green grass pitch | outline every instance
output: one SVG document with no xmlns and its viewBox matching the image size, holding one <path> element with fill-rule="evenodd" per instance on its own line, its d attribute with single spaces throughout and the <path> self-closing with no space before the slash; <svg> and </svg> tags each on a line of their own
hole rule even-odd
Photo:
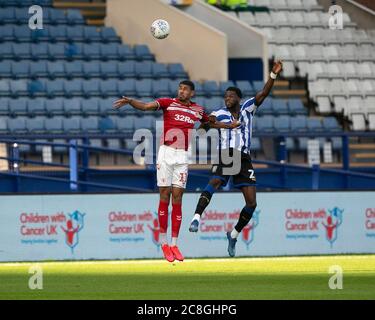
<svg viewBox="0 0 375 320">
<path fill-rule="evenodd" d="M 160 260 L 124 261 L 57 262 L 39 263 L 43 271 L 43 290 L 30 290 L 28 286 L 30 277 L 29 270 L 31 263 L 0 263 L 0 299 L 164 299 L 168 300 L 211 299 L 227 299 L 232 300 L 247 299 L 375 299 L 375 255 L 338 256 L 248 258 L 222 259 L 191 259 L 173 264 Z M 329 278 L 333 275 L 328 272 L 331 265 L 340 265 L 343 271 L 343 289 L 331 290 L 328 285 Z"/>
</svg>

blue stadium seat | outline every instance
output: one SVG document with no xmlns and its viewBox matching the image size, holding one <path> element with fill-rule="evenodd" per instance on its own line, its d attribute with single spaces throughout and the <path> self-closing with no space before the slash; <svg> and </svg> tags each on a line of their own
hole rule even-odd
<svg viewBox="0 0 375 320">
<path fill-rule="evenodd" d="M 126 116 L 128 117 L 120 118 L 116 118 L 116 126 L 118 130 L 119 131 L 126 134 L 132 133 L 134 130 L 134 123 L 136 118 L 137 120 L 137 117 L 133 116 Z"/>
<path fill-rule="evenodd" d="M 146 45 L 135 45 L 134 48 L 134 52 L 137 60 L 154 60 L 154 56 L 150 51 L 148 46 Z"/>
<path fill-rule="evenodd" d="M 258 116 L 259 115 L 273 115 L 274 113 L 272 106 L 273 102 L 273 98 L 269 97 L 268 96 L 258 108 L 257 111 Z"/>
<path fill-rule="evenodd" d="M 44 115 L 46 114 L 45 103 L 45 99 L 43 98 L 36 98 L 34 99 L 29 99 L 28 102 L 27 107 L 28 115 L 30 116 Z"/>
<path fill-rule="evenodd" d="M 291 120 L 291 131 L 296 132 L 302 132 L 307 131 L 307 117 L 303 115 L 297 115 L 299 116 L 292 117 Z"/>
<path fill-rule="evenodd" d="M 29 95 L 33 97 L 40 96 L 44 96 L 47 94 L 46 91 L 46 81 L 42 80 L 31 80 L 30 82 L 29 80 L 28 87 Z"/>
<path fill-rule="evenodd" d="M 82 95 L 83 87 L 83 81 L 80 79 L 74 79 L 70 80 L 65 80 L 64 83 L 64 91 L 65 95 L 69 97 L 76 96 L 80 96 Z"/>
<path fill-rule="evenodd" d="M 205 93 L 205 96 L 209 97 L 216 96 L 221 96 L 221 92 L 219 87 L 216 81 L 206 81 L 204 82 L 203 83 L 203 89 Z"/>
<path fill-rule="evenodd" d="M 0 62 L 0 74 L 2 78 L 8 78 L 12 76 L 12 71 L 11 67 L 12 65 L 10 61 L 6 60 Z"/>
<path fill-rule="evenodd" d="M 154 80 L 153 83 L 152 88 L 153 86 L 153 96 L 156 97 L 162 97 L 169 96 L 171 93 L 169 87 L 169 80 L 167 79 L 161 79 L 159 80 Z"/>
<path fill-rule="evenodd" d="M 99 111 L 102 116 L 105 116 L 109 114 L 117 114 L 120 112 L 114 109 L 113 108 L 113 102 L 117 99 L 115 98 L 100 98 L 99 100 L 98 98 L 99 106 Z"/>
<path fill-rule="evenodd" d="M 155 122 L 155 118 L 152 116 L 144 116 L 142 117 L 138 117 L 134 119 L 134 130 L 141 129 L 149 129 L 153 127 L 153 122 Z"/>
<path fill-rule="evenodd" d="M 206 98 L 204 97 L 193 97 L 193 101 L 197 104 L 205 108 L 206 108 Z"/>
<path fill-rule="evenodd" d="M 236 86 L 241 90 L 244 97 L 249 97 L 254 96 L 255 91 L 251 83 L 251 82 L 244 80 L 238 80 L 240 81 L 236 81 Z"/>
<path fill-rule="evenodd" d="M 83 94 L 87 97 L 92 96 L 96 96 L 100 95 L 100 83 L 98 79 L 91 79 L 89 80 L 85 80 L 82 82 L 82 86 Z"/>
<path fill-rule="evenodd" d="M 10 85 L 9 80 L 5 79 L 0 79 L 0 96 L 8 96 L 10 93 Z"/>
<path fill-rule="evenodd" d="M 62 79 L 59 79 L 51 81 L 46 81 L 46 94 L 50 97 L 61 96 L 65 94 L 64 87 L 64 82 Z"/>
<path fill-rule="evenodd" d="M 255 91 L 255 93 L 260 91 L 263 90 L 264 85 L 263 81 L 253 81 L 253 87 Z"/>
<path fill-rule="evenodd" d="M 169 64 L 168 67 L 169 72 L 172 78 L 176 79 L 177 78 L 188 78 L 188 76 L 181 63 L 171 63 L 173 64 Z"/>
<path fill-rule="evenodd" d="M 27 60 L 20 60 L 22 61 L 15 62 L 11 62 L 12 76 L 14 79 L 27 78 L 29 77 L 29 61 Z"/>
<path fill-rule="evenodd" d="M 42 41 L 48 41 L 50 40 L 49 33 L 49 29 L 47 28 L 43 28 L 45 29 L 38 29 L 32 30 L 31 35 L 31 41 L 34 42 L 38 43 Z"/>
<path fill-rule="evenodd" d="M 100 29 L 99 29 L 95 26 L 84 26 L 84 41 L 87 42 L 100 42 L 101 40 L 101 36 Z"/>
<path fill-rule="evenodd" d="M 210 113 L 223 107 L 224 107 L 224 102 L 222 98 L 218 97 L 212 97 L 210 98 L 205 98 L 205 105 L 203 105 L 205 108 L 207 113 L 210 114 Z"/>
<path fill-rule="evenodd" d="M 48 44 L 48 58 L 51 60 L 55 60 L 64 59 L 66 56 L 66 51 L 65 44 L 61 43 L 58 43 L 54 44 Z"/>
<path fill-rule="evenodd" d="M 8 133 L 8 118 L 6 117 L 0 117 L 0 134 L 4 134 Z"/>
<path fill-rule="evenodd" d="M 0 42 L 10 41 L 14 41 L 15 39 L 14 33 L 13 29 L 14 30 L 12 25 L 5 25 L 0 28 Z"/>
<path fill-rule="evenodd" d="M 56 42 L 63 41 L 67 41 L 68 37 L 67 38 L 67 33 L 66 26 L 62 25 L 57 25 L 59 26 L 48 26 L 49 38 L 50 41 Z"/>
<path fill-rule="evenodd" d="M 135 62 L 133 61 L 128 61 L 124 62 L 119 62 L 118 65 L 118 74 L 120 78 L 133 78 L 136 76 L 135 67 Z"/>
<path fill-rule="evenodd" d="M 323 128 L 322 123 L 320 119 L 312 118 L 308 118 L 307 121 L 307 127 L 309 131 L 313 131 L 314 132 L 319 131 L 323 131 Z"/>
<path fill-rule="evenodd" d="M 195 86 L 195 94 L 197 97 L 200 96 L 205 96 L 206 93 L 205 92 L 203 85 L 199 82 L 195 81 L 197 82 L 194 82 Z M 179 87 L 179 82 L 181 81 L 174 81 L 175 85 L 174 92 L 178 92 L 177 91 Z"/>
<path fill-rule="evenodd" d="M 119 45 L 116 43 L 110 43 L 106 44 L 102 43 L 97 45 L 99 46 L 99 47 L 102 60 L 111 60 L 120 59 L 120 57 L 118 53 L 118 49 Z"/>
<path fill-rule="evenodd" d="M 45 104 L 46 108 L 46 112 L 48 116 L 52 116 L 61 115 L 64 113 L 64 98 L 60 97 L 56 97 L 58 98 L 50 99 L 46 100 Z"/>
<path fill-rule="evenodd" d="M 99 113 L 99 103 L 98 98 L 91 98 L 87 99 L 83 99 L 81 103 L 82 111 L 82 113 L 86 116 L 98 115 Z"/>
<path fill-rule="evenodd" d="M 141 79 L 142 78 L 153 78 L 152 67 L 153 62 L 151 61 L 145 61 L 143 62 L 136 62 L 135 65 L 135 71 L 137 78 Z"/>
<path fill-rule="evenodd" d="M 70 42 L 82 42 L 84 39 L 84 30 L 83 26 L 67 26 L 66 28 L 66 32 L 67 40 Z"/>
<path fill-rule="evenodd" d="M 300 99 L 290 99 L 288 100 L 289 110 L 292 115 L 307 115 L 307 110 Z"/>
<path fill-rule="evenodd" d="M 120 44 L 119 46 L 118 44 L 117 50 L 118 58 L 121 60 L 133 60 L 137 57 L 136 56 L 133 49 L 128 45 L 126 44 Z"/>
<path fill-rule="evenodd" d="M 0 116 L 8 115 L 9 113 L 9 98 L 0 98 Z"/>
<path fill-rule="evenodd" d="M 99 130 L 103 133 L 114 133 L 117 131 L 116 122 L 110 117 L 106 117 L 104 118 L 100 118 L 99 121 Z M 112 147 L 114 147 L 113 144 Z M 119 139 L 114 139 L 117 140 Z M 118 147 L 119 149 L 119 146 Z"/>
<path fill-rule="evenodd" d="M 101 41 L 105 43 L 114 42 L 120 42 L 120 39 L 116 33 L 116 31 L 111 27 L 102 27 L 100 31 L 101 37 Z"/>
<path fill-rule="evenodd" d="M 28 95 L 28 84 L 27 80 L 14 80 L 10 81 L 10 88 L 11 94 L 15 97 L 17 97 L 23 95 Z"/>
<path fill-rule="evenodd" d="M 39 61 L 37 62 L 30 62 L 30 66 L 29 73 L 31 78 L 45 77 L 48 75 L 47 62 L 48 61 Z"/>
<path fill-rule="evenodd" d="M 45 120 L 45 125 L 46 131 L 50 134 L 56 134 L 63 133 L 64 129 L 63 128 L 63 120 L 64 118 L 56 116 L 55 117 L 48 119 Z"/>
<path fill-rule="evenodd" d="M 272 132 L 274 131 L 273 120 L 273 116 L 267 115 L 266 116 L 260 117 L 257 118 L 257 131 L 260 132 Z"/>
<path fill-rule="evenodd" d="M 67 23 L 71 25 L 83 25 L 85 22 L 79 9 L 68 9 L 66 13 L 66 15 Z"/>
<path fill-rule="evenodd" d="M 223 81 L 219 83 L 219 87 L 220 93 L 223 97 L 224 96 L 225 92 L 228 87 L 235 87 L 235 83 L 232 81 Z"/>
<path fill-rule="evenodd" d="M 64 10 L 51 8 L 49 10 L 49 16 L 50 24 L 56 25 L 60 25 L 67 24 L 68 22 L 68 20 L 65 14 Z"/>
<path fill-rule="evenodd" d="M 99 63 L 95 62 L 84 62 L 83 65 L 83 73 L 85 78 L 93 78 L 100 77 L 101 73 L 100 67 Z"/>
<path fill-rule="evenodd" d="M 63 118 L 63 129 L 65 133 L 69 134 L 73 133 L 77 133 L 81 131 L 80 122 L 80 118 L 78 117 L 73 117 L 71 118 Z"/>
<path fill-rule="evenodd" d="M 83 77 L 83 62 L 81 61 L 73 61 L 69 62 L 65 62 L 65 68 L 64 66 L 66 76 L 69 78 L 79 77 Z"/>
<path fill-rule="evenodd" d="M 285 115 L 281 115 L 283 116 L 275 117 L 274 120 L 274 128 L 279 132 L 286 132 L 290 131 L 290 117 Z"/>
<path fill-rule="evenodd" d="M 87 133 L 98 133 L 99 131 L 99 121 L 97 117 L 90 117 L 86 118 L 83 118 L 79 121 L 81 121 L 81 130 Z"/>
<path fill-rule="evenodd" d="M 162 78 L 168 78 L 170 77 L 170 73 L 169 72 L 166 64 L 158 63 L 153 63 L 152 66 L 152 76 L 157 79 Z"/>
<path fill-rule="evenodd" d="M 18 134 L 27 133 L 26 122 L 26 121 L 25 117 L 19 117 L 12 119 L 8 118 L 8 122 L 7 124 L 9 131 L 13 134 Z"/>
<path fill-rule="evenodd" d="M 135 96 L 137 93 L 135 85 L 135 80 L 133 79 L 125 79 L 125 80 L 118 82 L 118 91 L 120 96 Z"/>
<path fill-rule="evenodd" d="M 254 152 L 260 151 L 262 150 L 260 138 L 258 137 L 253 137 L 251 140 L 251 147 L 250 147 L 252 151 L 256 151 Z"/>
<path fill-rule="evenodd" d="M 36 134 L 45 132 L 45 118 L 43 117 L 38 117 L 34 118 L 26 118 L 26 127 L 29 133 Z"/>
<path fill-rule="evenodd" d="M 8 59 L 13 59 L 14 56 L 13 51 L 13 44 L 10 42 L 5 42 L 0 45 L 0 58 L 1 60 Z"/>
<path fill-rule="evenodd" d="M 14 36 L 17 42 L 30 42 L 32 39 L 32 32 L 34 32 L 28 26 L 28 24 L 24 24 L 26 25 L 18 26 L 14 26 L 13 33 L 14 31 Z"/>
<path fill-rule="evenodd" d="M 78 97 L 73 98 L 69 99 L 65 99 L 63 100 L 64 106 L 64 112 L 65 116 L 69 116 L 80 115 L 82 114 L 82 99 Z"/>
<path fill-rule="evenodd" d="M 36 139 L 35 142 L 38 143 L 38 144 L 34 146 L 36 154 L 37 153 L 42 153 L 44 148 L 47 146 L 43 143 L 47 143 L 50 142 L 46 139 Z M 47 120 L 46 118 L 45 120 Z"/>
<path fill-rule="evenodd" d="M 100 47 L 96 44 L 84 44 L 83 47 L 83 58 L 86 60 L 97 60 L 101 58 Z"/>
<path fill-rule="evenodd" d="M 288 110 L 287 100 L 281 99 L 273 99 L 272 106 L 272 107 L 274 114 L 284 115 L 289 114 L 289 108 Z"/>
<path fill-rule="evenodd" d="M 117 63 L 118 62 L 100 62 L 99 64 L 101 76 L 103 79 L 114 78 L 118 76 Z"/>
<path fill-rule="evenodd" d="M 20 98 L 16 99 L 11 99 L 9 102 L 9 110 L 12 116 L 23 116 L 27 115 L 27 101 L 29 101 L 25 98 Z"/>
<path fill-rule="evenodd" d="M 29 43 L 23 43 L 15 44 L 16 43 L 12 44 L 13 50 L 13 58 L 17 59 L 15 60 L 29 59 L 31 56 L 31 48 Z M 2 57 L 5 58 L 7 57 Z"/>
<path fill-rule="evenodd" d="M 47 65 L 47 69 L 49 78 L 54 79 L 54 78 L 63 77 L 65 76 L 65 72 L 64 65 L 61 61 L 58 61 L 54 62 L 48 62 Z"/>
<path fill-rule="evenodd" d="M 150 97 L 153 95 L 152 90 L 152 80 L 150 79 L 145 79 L 141 80 L 136 80 L 135 84 L 137 96 L 140 97 Z"/>
<path fill-rule="evenodd" d="M 107 144 L 108 148 L 113 149 L 122 149 L 123 147 L 121 141 L 121 139 L 107 139 Z"/>
<path fill-rule="evenodd" d="M 307 145 L 309 138 L 305 137 L 299 137 L 298 140 L 298 150 L 302 151 L 306 151 L 307 149 Z"/>
<path fill-rule="evenodd" d="M 113 79 L 108 79 L 110 80 L 104 80 L 100 81 L 100 92 L 101 96 L 105 97 L 110 96 L 114 96 L 118 94 L 117 80 Z"/>
<path fill-rule="evenodd" d="M 12 7 L 8 7 L 0 10 L 0 21 L 5 24 L 12 24 L 16 23 L 15 10 L 16 9 Z"/>
<path fill-rule="evenodd" d="M 333 132 L 342 131 L 342 129 L 340 125 L 338 123 L 336 118 L 332 117 L 324 117 L 322 121 L 323 123 L 323 127 L 325 130 Z"/>
<path fill-rule="evenodd" d="M 71 43 L 66 46 L 66 50 L 65 52 L 66 58 L 71 59 L 83 59 L 84 56 L 83 51 L 83 44 L 81 43 Z"/>
<path fill-rule="evenodd" d="M 26 7 L 22 7 L 24 8 L 15 8 L 15 17 L 16 23 L 21 24 L 28 24 L 28 22 L 30 18 L 30 16 L 28 12 L 28 8 Z"/>
<path fill-rule="evenodd" d="M 41 42 L 43 43 L 34 43 L 30 45 L 31 49 L 30 56 L 32 60 L 35 60 L 48 59 L 50 55 L 49 54 L 48 49 L 48 45 L 49 44 Z"/>
</svg>

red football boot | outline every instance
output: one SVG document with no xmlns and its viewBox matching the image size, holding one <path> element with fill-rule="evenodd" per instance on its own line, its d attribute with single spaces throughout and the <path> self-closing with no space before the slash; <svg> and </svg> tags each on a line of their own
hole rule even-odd
<svg viewBox="0 0 375 320">
<path fill-rule="evenodd" d="M 161 247 L 165 258 L 167 261 L 172 262 L 175 260 L 175 257 L 172 251 L 171 252 L 171 247 L 167 244 L 163 244 Z"/>
<path fill-rule="evenodd" d="M 170 249 L 173 254 L 175 259 L 181 261 L 185 260 L 184 259 L 183 255 L 182 255 L 177 246 L 171 246 Z"/>
</svg>

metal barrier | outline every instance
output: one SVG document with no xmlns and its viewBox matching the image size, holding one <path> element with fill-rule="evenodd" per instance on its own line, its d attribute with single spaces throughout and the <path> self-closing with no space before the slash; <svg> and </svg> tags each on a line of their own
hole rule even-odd
<svg viewBox="0 0 375 320">
<path fill-rule="evenodd" d="M 11 151 L 11 156 L 7 157 L 0 157 L 0 159 L 7 160 L 9 164 L 8 172 L 0 171 L 0 176 L 14 177 L 14 186 L 13 191 L 18 192 L 19 188 L 20 178 L 32 178 L 30 179 L 69 183 L 71 192 L 82 191 L 86 191 L 86 187 L 90 186 L 110 190 L 115 190 L 127 192 L 151 192 L 156 190 L 156 185 L 152 188 L 144 188 L 124 186 L 89 181 L 88 176 L 88 171 L 93 170 L 89 165 L 89 158 L 90 152 L 95 151 L 118 154 L 133 155 L 133 150 L 127 150 L 90 146 L 89 141 L 94 138 L 124 138 L 124 135 L 58 135 L 43 136 L 38 135 L 34 136 L 24 136 L 8 138 L 0 138 L 0 143 L 7 143 Z M 265 187 L 276 189 L 282 189 L 286 188 L 286 182 L 288 178 L 288 171 L 293 169 L 305 171 L 311 173 L 311 190 L 318 190 L 320 187 L 320 179 L 321 173 L 331 173 L 345 177 L 345 189 L 349 188 L 349 177 L 354 177 L 375 180 L 375 174 L 356 172 L 350 170 L 349 145 L 349 137 L 358 137 L 375 138 L 375 133 L 364 132 L 334 133 L 330 133 L 330 137 L 342 137 L 342 169 L 333 169 L 323 168 L 318 165 L 311 166 L 291 164 L 287 163 L 286 154 L 285 137 L 327 137 L 327 133 L 321 133 L 287 133 L 283 134 L 265 133 L 261 137 L 277 138 L 279 143 L 278 148 L 279 149 L 277 161 L 259 160 L 254 159 L 253 162 L 257 164 L 262 164 L 279 169 L 280 181 L 279 185 L 262 185 Z M 42 145 L 58 147 L 65 147 L 69 149 L 69 165 L 51 162 L 47 163 L 43 162 L 23 159 L 20 156 L 18 147 L 20 144 L 25 145 Z M 69 179 L 58 178 L 19 172 L 20 163 L 34 164 L 37 165 L 63 168 L 69 170 Z M 28 139 L 68 139 L 69 143 L 36 142 Z M 208 173 L 204 174 L 193 172 L 188 175 L 198 177 L 209 177 Z M 78 166 L 78 150 L 82 149 L 82 165 Z M 148 166 L 144 169 L 155 173 L 155 166 Z M 77 144 L 77 139 L 82 139 L 84 144 Z"/>
</svg>

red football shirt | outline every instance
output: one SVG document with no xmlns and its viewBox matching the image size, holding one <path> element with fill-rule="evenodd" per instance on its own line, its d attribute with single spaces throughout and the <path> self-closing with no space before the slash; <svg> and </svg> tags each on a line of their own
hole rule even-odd
<svg viewBox="0 0 375 320">
<path fill-rule="evenodd" d="M 186 105 L 181 102 L 176 98 L 161 98 L 156 100 L 159 106 L 157 110 L 162 109 L 164 122 L 164 129 L 162 137 L 161 144 L 168 145 L 173 145 L 175 148 L 188 150 L 191 135 L 191 131 L 194 127 L 195 122 L 199 121 L 205 123 L 209 121 L 208 115 L 205 112 L 203 107 L 192 102 L 190 104 Z"/>
</svg>

